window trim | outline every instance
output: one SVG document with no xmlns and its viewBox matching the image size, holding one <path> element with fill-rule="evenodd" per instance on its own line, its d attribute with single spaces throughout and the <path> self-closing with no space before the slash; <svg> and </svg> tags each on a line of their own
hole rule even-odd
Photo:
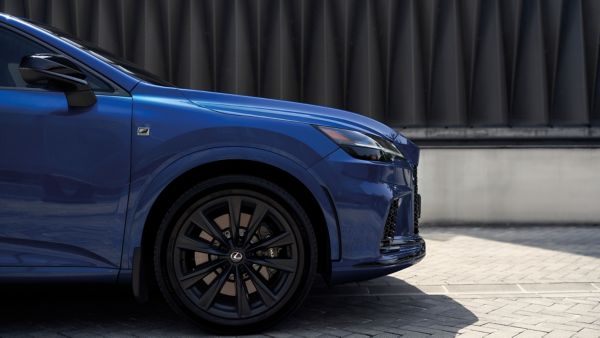
<svg viewBox="0 0 600 338">
<path fill-rule="evenodd" d="M 59 54 L 68 58 L 84 70 L 99 79 L 113 89 L 113 92 L 103 91 L 93 91 L 96 96 L 120 96 L 131 97 L 130 92 L 120 86 L 109 78 L 60 49 L 52 45 L 13 26 L 0 22 L 0 29 L 6 29 L 34 42 L 48 49 L 52 52 Z M 58 92 L 55 90 L 49 90 L 42 88 L 12 87 L 0 86 L 0 90 L 17 90 L 40 91 Z"/>
</svg>

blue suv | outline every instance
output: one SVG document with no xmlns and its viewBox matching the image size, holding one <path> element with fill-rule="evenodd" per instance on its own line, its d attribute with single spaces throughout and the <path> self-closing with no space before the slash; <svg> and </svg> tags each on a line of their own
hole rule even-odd
<svg viewBox="0 0 600 338">
<path fill-rule="evenodd" d="M 212 330 L 243 332 L 262 330 L 297 309 L 310 291 L 313 278 L 319 273 L 330 283 L 369 279 L 404 269 L 425 257 L 425 243 L 418 234 L 420 200 L 417 190 L 418 147 L 392 129 L 367 117 L 344 111 L 305 104 L 177 88 L 127 62 L 56 30 L 0 13 L 0 281 L 9 282 L 90 281 L 131 284 L 136 298 L 143 301 L 156 284 L 169 304 L 182 315 Z"/>
</svg>

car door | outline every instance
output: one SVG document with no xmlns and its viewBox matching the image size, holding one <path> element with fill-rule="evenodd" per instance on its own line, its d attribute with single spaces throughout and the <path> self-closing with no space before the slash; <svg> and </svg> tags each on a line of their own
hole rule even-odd
<svg viewBox="0 0 600 338">
<path fill-rule="evenodd" d="M 0 267 L 86 267 L 119 268 L 129 188 L 132 98 L 124 91 L 92 71 L 82 66 L 88 82 L 97 96 L 97 103 L 89 108 L 69 108 L 64 93 L 41 88 L 31 88 L 21 78 L 18 68 L 21 58 L 37 53 L 57 53 L 57 51 L 21 33 L 0 25 L 0 120 Z"/>
</svg>

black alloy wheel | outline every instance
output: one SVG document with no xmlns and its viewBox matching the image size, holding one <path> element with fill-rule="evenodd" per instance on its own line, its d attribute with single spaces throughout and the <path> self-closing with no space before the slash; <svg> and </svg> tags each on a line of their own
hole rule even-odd
<svg viewBox="0 0 600 338">
<path fill-rule="evenodd" d="M 208 328 L 222 332 L 253 332 L 274 324 L 279 319 L 296 309 L 308 293 L 316 269 L 316 239 L 308 217 L 294 198 L 281 188 L 263 179 L 244 176 L 226 176 L 207 181 L 193 188 L 182 196 L 171 208 L 160 227 L 156 242 L 155 263 L 159 285 L 168 302 L 177 310 Z"/>
</svg>

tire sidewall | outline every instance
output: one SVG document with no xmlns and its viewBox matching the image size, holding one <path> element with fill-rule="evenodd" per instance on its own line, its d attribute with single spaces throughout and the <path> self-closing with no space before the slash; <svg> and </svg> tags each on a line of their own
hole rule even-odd
<svg viewBox="0 0 600 338">
<path fill-rule="evenodd" d="M 317 250 L 315 233 L 306 213 L 295 198 L 282 188 L 266 180 L 257 177 L 232 175 L 210 179 L 195 186 L 178 198 L 166 214 L 159 228 L 155 243 L 154 262 L 157 282 L 168 303 L 178 312 L 207 328 L 223 332 L 237 331 L 244 328 L 246 332 L 258 330 L 277 324 L 279 320 L 296 310 L 308 294 L 316 271 L 316 260 Z M 287 294 L 268 310 L 253 317 L 242 319 L 233 319 L 215 316 L 197 307 L 185 294 L 177 284 L 172 261 L 173 243 L 187 216 L 198 207 L 217 197 L 224 196 L 231 193 L 261 199 L 279 212 L 289 224 L 298 243 L 304 253 L 303 257 L 299 257 L 299 267 Z"/>
</svg>

